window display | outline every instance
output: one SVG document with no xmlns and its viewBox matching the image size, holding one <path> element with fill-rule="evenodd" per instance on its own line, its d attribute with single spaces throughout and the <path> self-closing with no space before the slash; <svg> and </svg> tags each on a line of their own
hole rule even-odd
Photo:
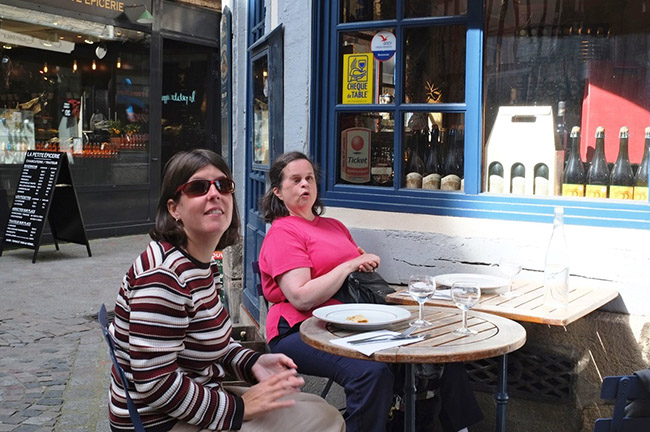
<svg viewBox="0 0 650 432">
<path fill-rule="evenodd" d="M 645 151 L 645 128 L 650 125 L 650 48 L 647 36 L 650 28 L 645 2 L 639 0 L 620 3 L 593 0 L 582 2 L 552 2 L 533 0 L 524 5 L 517 2 L 488 2 L 485 16 L 484 79 L 485 146 L 489 145 L 498 128 L 499 115 L 504 108 L 551 106 L 555 127 L 555 136 L 546 135 L 545 142 L 535 146 L 554 146 L 564 162 L 557 167 L 564 187 L 552 188 L 552 194 L 586 198 L 633 199 L 634 180 Z M 508 152 L 515 154 L 539 136 L 524 134 L 511 142 Z M 534 174 L 527 165 L 525 182 L 532 185 Z M 483 191 L 492 192 L 488 176 L 484 176 Z M 508 173 L 516 161 L 512 160 L 503 170 Z M 489 168 L 492 160 L 488 158 L 484 164 Z M 570 130 L 575 130 L 575 136 L 569 137 Z M 532 189 L 526 189 L 525 194 L 533 194 Z"/>
<path fill-rule="evenodd" d="M 149 36 L 137 31 L 35 12 L 29 13 L 21 9 L 3 6 L 3 12 L 7 14 L 2 22 L 0 57 L 0 173 L 4 187 L 9 190 L 15 189 L 15 174 L 22 164 L 27 150 L 66 152 L 76 185 L 148 184 L 149 74 Z"/>
</svg>

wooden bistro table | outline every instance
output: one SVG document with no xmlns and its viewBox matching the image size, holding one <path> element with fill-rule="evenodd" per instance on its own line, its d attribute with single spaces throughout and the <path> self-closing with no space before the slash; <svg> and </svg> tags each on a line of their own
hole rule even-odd
<svg viewBox="0 0 650 432">
<path fill-rule="evenodd" d="M 526 341 L 526 330 L 517 322 L 496 315 L 472 311 L 468 312 L 468 327 L 478 331 L 477 335 L 463 336 L 453 333 L 462 323 L 460 310 L 441 307 L 425 306 L 424 313 L 425 319 L 433 323 L 433 326 L 416 330 L 413 334 L 427 336 L 424 340 L 410 344 L 381 350 L 367 356 L 352 348 L 333 344 L 332 340 L 349 336 L 359 332 L 343 329 L 314 317 L 308 319 L 300 326 L 300 334 L 303 341 L 316 349 L 346 357 L 390 363 L 405 363 L 405 431 L 415 431 L 415 392 L 413 370 L 413 363 L 432 363 L 463 362 L 505 355 L 520 348 Z M 418 307 L 405 306 L 411 313 L 411 319 L 386 327 L 394 331 L 403 331 L 409 326 L 409 322 L 417 317 Z M 498 376 L 500 381 L 507 378 Z"/>
<path fill-rule="evenodd" d="M 543 281 L 537 280 L 515 280 L 513 284 L 513 292 L 520 294 L 515 297 L 507 298 L 500 295 L 498 291 L 482 292 L 479 302 L 471 310 L 486 312 L 519 321 L 559 326 L 565 326 L 585 316 L 604 305 L 618 296 L 618 291 L 612 288 L 595 286 L 591 283 L 571 280 L 569 287 L 569 305 L 565 308 L 555 308 L 544 305 L 544 288 Z M 497 407 L 497 430 L 505 432 L 505 411 L 508 398 L 507 391 L 507 353 L 498 358 L 498 369 L 497 392 L 495 396 Z M 404 291 L 400 291 L 387 296 L 387 302 L 392 304 L 415 305 L 416 301 Z M 435 295 L 425 304 L 440 307 L 456 308 L 450 298 Z"/>
</svg>

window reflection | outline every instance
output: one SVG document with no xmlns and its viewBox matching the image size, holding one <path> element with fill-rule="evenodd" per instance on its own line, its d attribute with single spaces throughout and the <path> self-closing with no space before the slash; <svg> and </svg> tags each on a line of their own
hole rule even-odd
<svg viewBox="0 0 650 432">
<path fill-rule="evenodd" d="M 396 19 L 396 9 L 395 0 L 384 0 L 380 1 L 372 0 L 345 0 L 341 2 L 341 22 L 345 23 L 350 22 Z"/>
<path fill-rule="evenodd" d="M 597 127 L 603 127 L 605 159 L 611 170 L 619 155 L 620 141 L 619 132 L 623 126 L 629 130 L 629 159 L 635 176 L 644 151 L 644 130 L 650 123 L 650 43 L 647 37 L 650 27 L 645 2 L 639 0 L 622 3 L 600 1 L 597 5 L 586 2 L 549 2 L 541 0 L 532 0 L 524 5 L 514 1 L 488 2 L 485 26 L 484 88 L 486 167 L 493 166 L 498 157 L 489 158 L 491 143 L 499 141 L 505 159 L 523 164 L 525 169 L 525 194 L 538 194 L 545 189 L 535 187 L 538 167 L 544 164 L 548 169 L 550 195 L 560 195 L 566 177 L 565 166 L 571 155 L 571 130 L 576 127 L 577 148 L 584 171 L 588 172 L 595 152 Z M 511 168 L 503 165 L 505 193 L 512 189 Z M 535 115 L 536 121 L 523 124 L 512 120 L 513 116 L 524 116 Z M 586 184 L 563 189 L 584 194 L 590 180 L 585 179 Z M 488 183 L 489 172 L 485 174 L 484 190 L 490 190 Z M 496 135 L 510 137 L 508 143 L 496 139 Z"/>
<path fill-rule="evenodd" d="M 268 57 L 264 55 L 253 62 L 253 154 L 253 159 L 255 164 L 269 165 L 269 103 L 268 80 Z"/>
<path fill-rule="evenodd" d="M 405 29 L 405 64 L 404 91 L 406 103 L 441 103 L 464 102 L 465 94 L 465 26 L 447 26 L 443 27 L 413 28 Z"/>
<path fill-rule="evenodd" d="M 463 15 L 467 14 L 467 0 L 405 0 L 405 17 L 409 18 L 418 17 L 427 17 L 431 16 L 435 17 L 455 15 Z"/>
</svg>

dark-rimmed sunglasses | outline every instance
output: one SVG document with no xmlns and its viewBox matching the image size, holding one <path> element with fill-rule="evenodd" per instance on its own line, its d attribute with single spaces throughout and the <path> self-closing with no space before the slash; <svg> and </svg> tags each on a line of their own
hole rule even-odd
<svg viewBox="0 0 650 432">
<path fill-rule="evenodd" d="M 233 180 L 225 178 L 220 179 L 212 180 L 193 180 L 180 185 L 177 189 L 174 195 L 176 195 L 182 192 L 189 197 L 198 197 L 207 194 L 212 184 L 214 184 L 218 192 L 222 194 L 230 194 L 235 192 L 235 184 Z"/>
</svg>

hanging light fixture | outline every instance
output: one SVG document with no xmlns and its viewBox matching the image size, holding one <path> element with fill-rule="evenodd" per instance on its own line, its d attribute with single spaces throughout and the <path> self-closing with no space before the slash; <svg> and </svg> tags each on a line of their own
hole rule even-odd
<svg viewBox="0 0 650 432">
<path fill-rule="evenodd" d="M 43 73 L 46 74 L 48 73 L 49 69 L 47 63 L 48 62 L 45 62 L 43 68 Z"/>
<path fill-rule="evenodd" d="M 117 69 L 121 69 L 122 66 L 121 57 L 119 57 L 117 58 L 116 67 Z"/>
<path fill-rule="evenodd" d="M 76 58 L 73 62 L 72 69 L 73 73 L 77 71 L 78 70 L 78 66 Z"/>
<path fill-rule="evenodd" d="M 154 16 L 153 16 L 144 4 L 137 4 L 133 5 L 127 5 L 123 7 L 128 8 L 142 7 L 145 9 L 144 10 L 141 14 L 136 20 L 136 22 L 140 24 L 144 24 L 148 25 L 152 24 L 155 20 Z"/>
<path fill-rule="evenodd" d="M 93 59 L 91 66 L 92 70 L 96 70 L 97 66 L 96 61 Z"/>
</svg>

